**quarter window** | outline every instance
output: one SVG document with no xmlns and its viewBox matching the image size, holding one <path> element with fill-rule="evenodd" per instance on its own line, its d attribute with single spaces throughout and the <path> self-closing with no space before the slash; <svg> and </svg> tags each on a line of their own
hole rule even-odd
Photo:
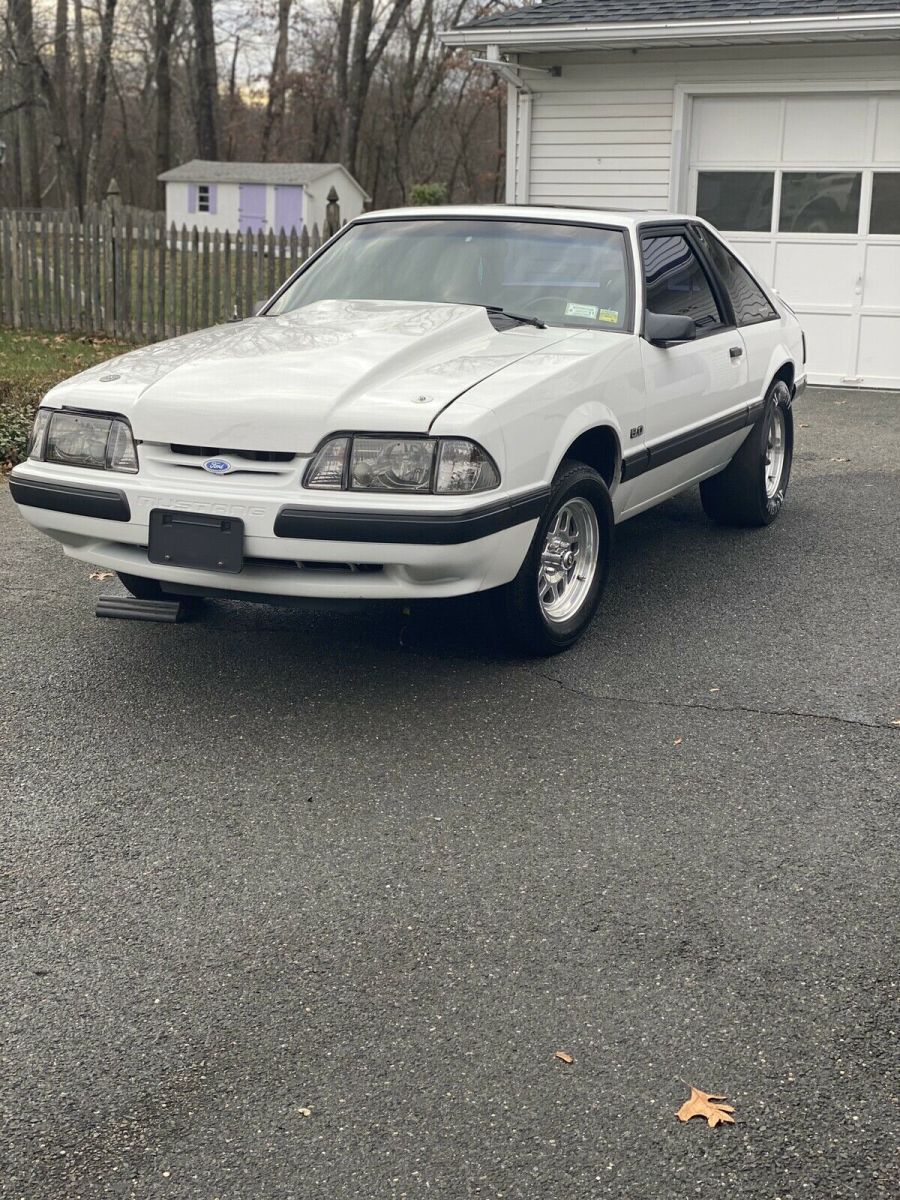
<svg viewBox="0 0 900 1200">
<path fill-rule="evenodd" d="M 870 228 L 870 234 L 893 235 L 900 235 L 900 172 L 874 172 Z"/>
<path fill-rule="evenodd" d="M 779 231 L 784 232 L 828 234 L 833 233 L 857 233 L 859 218 L 861 173 L 835 172 L 794 172 L 784 171 L 782 178 Z"/>
<path fill-rule="evenodd" d="M 771 228 L 774 187 L 774 171 L 700 171 L 698 181 L 697 214 L 721 229 L 735 231 L 768 232 Z"/>
<path fill-rule="evenodd" d="M 725 286 L 733 306 L 737 326 L 745 326 L 777 318 L 777 313 L 762 290 L 746 269 L 722 243 L 701 226 L 694 226 L 694 233 Z"/>
<path fill-rule="evenodd" d="M 646 307 L 650 311 L 662 314 L 690 316 L 699 330 L 705 332 L 723 327 L 724 322 L 703 267 L 685 236 L 680 234 L 643 235 L 641 243 L 646 289 Z"/>
</svg>

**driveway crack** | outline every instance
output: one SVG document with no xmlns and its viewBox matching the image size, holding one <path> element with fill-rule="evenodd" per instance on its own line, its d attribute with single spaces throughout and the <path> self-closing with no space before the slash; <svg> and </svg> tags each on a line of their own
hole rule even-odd
<svg viewBox="0 0 900 1200">
<path fill-rule="evenodd" d="M 888 722 L 861 720 L 814 712 L 787 708 L 766 708 L 737 704 L 709 703 L 701 701 L 674 701 L 614 694 L 599 694 L 569 684 L 552 675 L 530 668 L 525 668 L 526 673 L 551 682 L 569 694 L 597 702 L 623 703 L 641 707 L 666 708 L 680 710 L 702 710 L 715 713 L 743 713 L 753 715 L 809 720 L 873 729 L 891 728 Z"/>
</svg>

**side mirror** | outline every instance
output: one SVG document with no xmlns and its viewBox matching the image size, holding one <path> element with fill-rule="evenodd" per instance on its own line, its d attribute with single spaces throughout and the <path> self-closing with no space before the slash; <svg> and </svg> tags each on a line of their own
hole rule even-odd
<svg viewBox="0 0 900 1200">
<path fill-rule="evenodd" d="M 665 348 L 671 345 L 696 339 L 696 327 L 693 319 L 687 316 L 663 314 L 648 311 L 645 316 L 644 329 L 644 336 L 651 344 Z"/>
</svg>

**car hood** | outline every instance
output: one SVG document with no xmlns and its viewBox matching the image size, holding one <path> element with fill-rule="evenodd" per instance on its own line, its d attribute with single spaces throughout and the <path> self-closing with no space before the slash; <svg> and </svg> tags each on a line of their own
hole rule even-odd
<svg viewBox="0 0 900 1200">
<path fill-rule="evenodd" d="M 311 451 L 326 434 L 340 430 L 425 433 L 439 412 L 474 385 L 524 357 L 570 337 L 578 331 L 524 326 L 497 332 L 482 307 L 403 302 L 329 300 L 280 316 L 251 318 L 146 347 L 96 366 L 53 389 L 47 402 L 126 414 L 138 440 L 181 443 L 222 449 Z"/>
</svg>

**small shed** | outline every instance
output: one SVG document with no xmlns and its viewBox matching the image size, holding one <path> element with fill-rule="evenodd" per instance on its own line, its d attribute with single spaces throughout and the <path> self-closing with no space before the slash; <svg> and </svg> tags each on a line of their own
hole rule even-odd
<svg viewBox="0 0 900 1200">
<path fill-rule="evenodd" d="M 195 159 L 165 172 L 158 177 L 166 186 L 166 222 L 180 227 L 184 225 L 202 230 L 253 233 L 317 227 L 323 231 L 329 194 L 333 188 L 338 197 L 342 222 L 360 215 L 369 198 L 357 180 L 339 163 L 280 163 L 220 162 Z"/>
</svg>

